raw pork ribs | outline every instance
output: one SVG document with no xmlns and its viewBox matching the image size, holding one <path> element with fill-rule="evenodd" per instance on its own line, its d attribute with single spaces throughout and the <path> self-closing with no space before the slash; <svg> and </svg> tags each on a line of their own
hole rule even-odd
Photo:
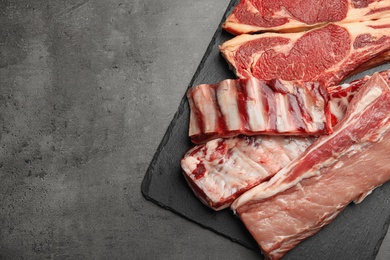
<svg viewBox="0 0 390 260">
<path fill-rule="evenodd" d="M 191 88 L 187 94 L 191 110 L 189 135 L 194 143 L 199 143 L 219 137 L 232 137 L 240 134 L 249 135 L 269 134 L 298 135 L 315 135 L 331 133 L 331 116 L 329 110 L 327 91 L 317 83 L 308 82 L 300 85 L 280 80 L 263 81 L 253 77 L 245 80 L 225 80 L 217 84 L 204 84 Z"/>
</svg>

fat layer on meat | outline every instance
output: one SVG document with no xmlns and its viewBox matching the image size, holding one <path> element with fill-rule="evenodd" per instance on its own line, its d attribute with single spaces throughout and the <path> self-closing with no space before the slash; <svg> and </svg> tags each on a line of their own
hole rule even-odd
<svg viewBox="0 0 390 260">
<path fill-rule="evenodd" d="M 232 209 L 236 212 L 255 239 L 266 256 L 271 259 L 278 259 L 304 239 L 318 232 L 323 226 L 328 224 L 352 201 L 359 202 L 374 189 L 390 179 L 390 159 L 387 152 L 390 148 L 390 116 L 388 112 L 390 108 L 390 89 L 388 85 L 379 74 L 375 74 L 355 96 L 348 108 L 344 119 L 336 126 L 332 135 L 321 137 L 317 140 L 303 153 L 269 180 L 253 188 L 239 197 L 232 205 Z"/>
</svg>

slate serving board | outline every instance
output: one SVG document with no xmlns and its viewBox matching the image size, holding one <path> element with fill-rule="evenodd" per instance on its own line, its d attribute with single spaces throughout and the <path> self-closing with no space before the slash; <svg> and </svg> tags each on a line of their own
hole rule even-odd
<svg viewBox="0 0 390 260">
<path fill-rule="evenodd" d="M 180 168 L 180 160 L 184 154 L 192 145 L 188 137 L 189 107 L 185 94 L 187 90 L 183 88 L 183 98 L 176 113 L 151 162 L 142 183 L 141 191 L 145 198 L 164 208 L 172 211 L 187 219 L 196 223 L 248 248 L 259 252 L 259 258 L 261 255 L 258 246 L 239 219 L 228 209 L 219 212 L 215 212 L 202 204 L 195 196 L 185 181 Z M 374 259 L 388 228 L 390 220 L 390 183 L 387 183 L 377 189 L 361 203 L 357 205 L 350 205 L 329 225 L 324 228 L 318 233 L 299 244 L 296 248 L 288 253 L 284 259 Z M 224 31 L 219 26 L 214 35 L 197 70 L 190 83 L 189 87 L 204 83 L 215 83 L 228 78 L 235 78 L 234 74 L 230 71 L 227 64 L 219 52 L 218 45 L 233 37 Z M 386 64 L 359 74 L 350 79 L 358 78 L 376 71 L 390 69 L 390 65 Z M 229 5 L 222 19 L 222 23 L 239 0 L 233 0 Z"/>
</svg>

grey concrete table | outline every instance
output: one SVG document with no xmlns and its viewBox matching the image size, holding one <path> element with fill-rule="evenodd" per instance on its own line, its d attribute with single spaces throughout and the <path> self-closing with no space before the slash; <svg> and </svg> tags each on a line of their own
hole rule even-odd
<svg viewBox="0 0 390 260">
<path fill-rule="evenodd" d="M 256 253 L 200 227 L 144 199 L 139 189 L 149 163 L 166 130 L 219 22 L 228 4 L 229 0 L 169 0 L 165 1 L 75 0 L 0 0 L 0 220 L 0 259 L 257 259 Z M 388 238 L 377 258 L 387 260 L 390 256 Z"/>
</svg>

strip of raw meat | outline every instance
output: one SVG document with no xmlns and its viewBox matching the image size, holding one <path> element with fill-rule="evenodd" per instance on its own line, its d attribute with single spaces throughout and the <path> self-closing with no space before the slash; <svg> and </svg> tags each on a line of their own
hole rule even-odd
<svg viewBox="0 0 390 260">
<path fill-rule="evenodd" d="M 390 60 L 390 49 L 379 54 L 366 62 L 365 62 L 359 66 L 354 70 L 345 78 L 347 78 L 354 75 L 365 71 L 375 67 L 382 64 L 388 63 Z"/>
<path fill-rule="evenodd" d="M 331 24 L 305 32 L 284 34 L 270 33 L 265 33 L 257 35 L 240 35 L 224 43 L 220 47 L 221 52 L 239 78 L 248 78 L 252 76 L 266 80 L 277 78 L 289 81 L 305 81 L 318 82 L 325 87 L 336 85 L 361 65 L 368 62 L 378 55 L 390 49 L 390 17 L 373 21 L 367 21 L 341 25 Z"/>
<path fill-rule="evenodd" d="M 367 75 L 365 77 L 351 81 L 350 83 L 344 83 L 344 84 L 327 88 L 327 90 L 329 97 L 329 103 L 330 113 L 332 118 L 331 120 L 332 126 L 335 126 L 344 116 L 347 108 L 350 102 L 356 93 L 372 76 Z M 390 85 L 390 69 L 385 71 L 379 72 L 380 76 L 385 80 L 388 85 Z"/>
<path fill-rule="evenodd" d="M 189 134 L 193 143 L 201 143 L 219 137 L 231 137 L 241 134 L 248 135 L 271 134 L 294 135 L 317 135 L 328 134 L 332 132 L 331 126 L 327 92 L 316 83 L 306 83 L 299 85 L 290 82 L 279 80 L 263 81 L 253 77 L 249 79 L 224 80 L 217 84 L 210 85 L 204 84 L 189 89 L 187 95 L 191 109 Z"/>
<path fill-rule="evenodd" d="M 227 31 L 233 34 L 239 34 L 266 31 L 295 32 L 300 31 L 330 22 L 339 22 L 343 23 L 358 22 L 364 20 L 371 20 L 381 18 L 390 14 L 390 2 L 379 0 L 367 0 L 363 1 L 357 0 L 282 0 L 275 1 L 256 0 L 241 0 L 227 18 L 222 27 Z"/>
<path fill-rule="evenodd" d="M 375 74 L 359 91 L 352 100 L 342 121 L 335 127 L 332 135 L 319 137 L 303 154 L 299 156 L 268 181 L 256 186 L 239 197 L 232 206 L 261 248 L 266 257 L 270 259 L 278 259 L 304 239 L 318 232 L 323 226 L 328 224 L 352 201 L 359 202 L 375 188 L 390 180 L 390 158 L 388 154 L 390 143 L 390 87 L 379 74 Z"/>
<path fill-rule="evenodd" d="M 218 84 L 204 84 L 192 87 L 187 93 L 190 106 L 190 120 L 189 135 L 193 143 L 200 144 L 212 139 L 233 137 L 240 134 L 247 135 L 272 134 L 304 135 L 306 134 L 313 135 L 328 134 L 331 130 L 331 126 L 335 125 L 341 120 L 350 101 L 358 89 L 369 80 L 370 75 L 350 83 L 328 88 L 325 93 L 318 89 L 318 84 L 312 83 L 305 83 L 302 87 L 289 82 L 277 80 L 266 82 L 255 78 L 232 80 L 225 80 Z M 390 83 L 390 71 L 385 71 L 380 74 Z"/>
<path fill-rule="evenodd" d="M 267 180 L 300 154 L 313 142 L 314 138 L 274 136 L 258 136 L 254 137 L 240 137 L 225 139 L 220 138 L 207 142 L 206 144 L 198 145 L 189 150 L 181 161 L 181 165 L 185 178 L 197 197 L 206 205 L 215 210 L 220 210 L 229 207 L 234 200 L 242 193 L 262 182 Z"/>
</svg>

